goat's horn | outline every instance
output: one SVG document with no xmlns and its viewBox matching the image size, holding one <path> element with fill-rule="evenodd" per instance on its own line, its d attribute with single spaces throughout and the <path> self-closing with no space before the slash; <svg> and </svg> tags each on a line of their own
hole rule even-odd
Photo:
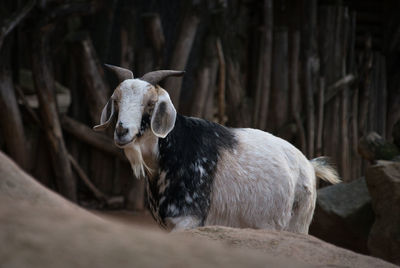
<svg viewBox="0 0 400 268">
<path fill-rule="evenodd" d="M 168 77 L 173 76 L 184 76 L 182 75 L 186 72 L 184 71 L 164 70 L 157 70 L 159 71 L 155 71 L 147 73 L 140 78 L 140 79 L 150 83 L 150 84 L 155 85 L 159 83 L 162 80 Z"/>
<path fill-rule="evenodd" d="M 114 72 L 117 76 L 120 82 L 121 82 L 127 79 L 134 79 L 133 74 L 130 70 L 116 66 L 107 64 L 104 64 L 108 69 Z"/>
</svg>

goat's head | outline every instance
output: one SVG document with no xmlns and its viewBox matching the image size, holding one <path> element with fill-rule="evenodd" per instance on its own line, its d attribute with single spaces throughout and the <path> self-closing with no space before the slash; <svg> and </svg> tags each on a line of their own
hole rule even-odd
<svg viewBox="0 0 400 268">
<path fill-rule="evenodd" d="M 126 69 L 110 65 L 105 65 L 114 72 L 115 72 L 121 82 L 115 90 L 101 113 L 100 125 L 94 126 L 94 130 L 99 131 L 106 129 L 111 124 L 113 116 L 117 116 L 117 119 L 114 134 L 114 140 L 117 146 L 124 147 L 133 142 L 141 135 L 146 125 L 149 125 L 151 130 L 156 136 L 164 138 L 174 127 L 176 116 L 176 111 L 167 92 L 158 85 L 161 80 L 170 76 L 182 76 L 184 72 L 180 71 L 161 70 L 148 73 L 138 79 L 134 79 L 132 72 Z"/>
</svg>

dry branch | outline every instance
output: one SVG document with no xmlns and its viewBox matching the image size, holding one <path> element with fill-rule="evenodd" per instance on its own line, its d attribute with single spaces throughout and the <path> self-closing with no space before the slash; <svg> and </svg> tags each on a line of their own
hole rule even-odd
<svg viewBox="0 0 400 268">
<path fill-rule="evenodd" d="M 93 131 L 92 129 L 85 125 L 67 116 L 63 116 L 61 119 L 62 128 L 67 132 L 75 137 L 81 141 L 90 145 L 100 150 L 110 154 L 119 158 L 120 160 L 127 161 L 126 157 L 124 155 L 121 150 L 114 146 L 113 140 L 102 134 Z"/>
<path fill-rule="evenodd" d="M 71 156 L 73 155 L 68 154 L 69 161 L 70 161 L 73 168 L 74 168 L 78 175 L 78 177 L 82 179 L 82 180 L 85 184 L 93 193 L 97 199 L 105 201 L 109 198 L 97 188 L 90 180 L 83 170 L 79 165 L 76 160 Z"/>
</svg>

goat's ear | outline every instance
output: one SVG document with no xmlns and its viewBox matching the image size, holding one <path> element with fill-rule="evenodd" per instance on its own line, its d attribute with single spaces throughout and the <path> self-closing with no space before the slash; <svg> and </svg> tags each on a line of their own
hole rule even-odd
<svg viewBox="0 0 400 268">
<path fill-rule="evenodd" d="M 100 120 L 100 124 L 93 127 L 94 130 L 97 131 L 102 131 L 106 129 L 110 124 L 115 113 L 114 102 L 114 100 L 113 99 L 109 99 L 109 100 L 103 109 L 102 112 Z"/>
<path fill-rule="evenodd" d="M 176 111 L 168 94 L 166 91 L 161 89 L 161 93 L 156 104 L 152 115 L 151 122 L 151 129 L 154 134 L 159 137 L 164 138 L 167 136 L 170 131 L 174 128 L 176 116 Z"/>
</svg>

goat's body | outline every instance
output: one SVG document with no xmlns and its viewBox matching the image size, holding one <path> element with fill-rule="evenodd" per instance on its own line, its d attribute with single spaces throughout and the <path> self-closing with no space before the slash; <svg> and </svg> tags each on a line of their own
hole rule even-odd
<svg viewBox="0 0 400 268">
<path fill-rule="evenodd" d="M 314 168 L 301 152 L 289 143 L 277 137 L 263 131 L 252 129 L 236 129 L 232 131 L 239 142 L 233 152 L 226 151 L 220 154 L 219 160 L 213 183 L 213 189 L 210 210 L 204 225 L 221 225 L 234 227 L 261 228 L 292 231 L 294 232 L 307 233 L 314 209 L 316 197 Z"/>
<path fill-rule="evenodd" d="M 255 129 L 230 129 L 201 119 L 178 116 L 175 127 L 167 137 L 158 141 L 158 168 L 154 177 L 148 179 L 147 193 L 151 210 L 157 221 L 163 226 L 172 225 L 175 229 L 195 227 L 205 225 L 221 225 L 233 227 L 273 229 L 307 233 L 315 207 L 316 193 L 314 167 L 301 152 L 288 142 L 271 134 Z"/>
</svg>

